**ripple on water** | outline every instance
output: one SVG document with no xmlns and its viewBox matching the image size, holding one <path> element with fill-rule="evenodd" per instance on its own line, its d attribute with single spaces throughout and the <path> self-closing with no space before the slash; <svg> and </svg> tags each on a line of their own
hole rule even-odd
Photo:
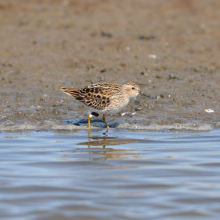
<svg viewBox="0 0 220 220">
<path fill-rule="evenodd" d="M 76 130 L 68 133 L 57 131 L 56 133 L 48 132 L 16 133 L 0 133 L 0 195 L 1 199 L 0 218 L 5 220 L 18 219 L 45 219 L 93 219 L 187 219 L 191 218 L 200 219 L 217 219 L 220 212 L 219 206 L 220 200 L 220 183 L 219 157 L 220 151 L 219 142 L 220 138 L 218 129 L 207 133 L 198 133 L 130 132 L 109 130 L 108 136 L 102 135 L 102 131 L 91 131 L 89 138 L 87 132 Z"/>
</svg>

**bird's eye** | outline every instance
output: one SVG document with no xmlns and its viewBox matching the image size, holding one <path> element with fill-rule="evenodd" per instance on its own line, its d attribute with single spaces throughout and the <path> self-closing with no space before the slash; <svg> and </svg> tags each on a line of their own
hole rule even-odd
<svg viewBox="0 0 220 220">
<path fill-rule="evenodd" d="M 132 86 L 132 90 L 135 90 L 134 86 L 133 88 Z"/>
</svg>

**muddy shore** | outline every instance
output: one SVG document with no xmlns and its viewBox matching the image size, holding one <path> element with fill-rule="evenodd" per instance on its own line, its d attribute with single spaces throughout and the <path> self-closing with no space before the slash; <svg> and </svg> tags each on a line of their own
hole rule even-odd
<svg viewBox="0 0 220 220">
<path fill-rule="evenodd" d="M 212 127 L 220 127 L 220 108 L 219 104 L 220 98 L 219 86 L 220 82 L 220 66 L 219 62 L 220 52 L 220 33 L 219 29 L 220 19 L 220 0 L 174 0 L 158 1 L 142 0 L 133 1 L 69 0 L 60 1 L 56 0 L 45 1 L 41 0 L 0 0 L 0 45 L 0 130 L 14 128 L 26 129 L 51 129 L 54 125 L 69 126 L 64 120 L 79 120 L 88 118 L 86 108 L 61 92 L 59 87 L 80 87 L 97 82 L 109 82 L 122 83 L 126 81 L 135 81 L 141 86 L 142 94 L 125 109 L 126 114 L 122 117 L 120 114 L 108 117 L 108 121 L 123 121 L 128 125 L 159 126 L 163 129 L 179 126 L 185 129 L 207 124 Z M 208 114 L 207 109 L 215 111 Z"/>
</svg>

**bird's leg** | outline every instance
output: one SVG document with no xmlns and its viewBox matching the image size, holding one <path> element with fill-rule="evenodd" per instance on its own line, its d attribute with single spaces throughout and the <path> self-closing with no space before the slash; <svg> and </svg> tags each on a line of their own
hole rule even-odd
<svg viewBox="0 0 220 220">
<path fill-rule="evenodd" d="M 88 117 L 88 129 L 90 129 L 91 120 L 92 116 L 90 114 Z"/>
<path fill-rule="evenodd" d="M 88 137 L 90 137 L 91 133 L 90 134 L 90 129 L 88 129 Z"/>
<path fill-rule="evenodd" d="M 103 121 L 105 124 L 107 128 L 107 133 L 109 129 L 108 123 L 107 125 L 105 118 L 106 116 L 106 114 L 103 114 Z"/>
</svg>

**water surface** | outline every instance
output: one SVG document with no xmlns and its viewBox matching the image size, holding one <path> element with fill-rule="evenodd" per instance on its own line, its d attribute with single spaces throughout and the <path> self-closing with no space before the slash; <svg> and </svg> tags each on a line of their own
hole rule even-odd
<svg viewBox="0 0 220 220">
<path fill-rule="evenodd" d="M 102 219 L 168 219 L 218 219 L 220 212 L 220 147 L 219 143 L 220 139 L 219 130 L 203 133 L 142 132 L 122 131 L 110 131 L 106 137 L 101 131 L 92 131 L 89 139 L 86 131 L 78 131 L 69 133 L 38 132 L 26 133 L 0 133 L 0 219 L 9 220 L 60 220 L 75 219 L 80 220 L 93 219 L 97 220 Z"/>
</svg>

